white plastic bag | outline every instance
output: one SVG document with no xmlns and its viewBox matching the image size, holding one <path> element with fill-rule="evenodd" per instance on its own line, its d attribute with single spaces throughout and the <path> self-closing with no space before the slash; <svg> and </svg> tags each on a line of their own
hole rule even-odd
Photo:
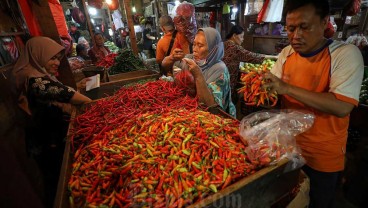
<svg viewBox="0 0 368 208">
<path fill-rule="evenodd" d="M 295 136 L 308 130 L 314 124 L 314 115 L 291 110 L 292 111 L 263 111 L 251 114 L 243 118 L 240 124 L 240 134 L 244 143 L 248 144 L 248 146 L 245 150 L 252 164 L 261 167 L 274 164 L 283 159 L 288 158 L 293 162 L 292 167 L 294 169 L 300 167 L 305 164 L 305 160 L 301 155 L 301 150 L 296 146 Z"/>
</svg>

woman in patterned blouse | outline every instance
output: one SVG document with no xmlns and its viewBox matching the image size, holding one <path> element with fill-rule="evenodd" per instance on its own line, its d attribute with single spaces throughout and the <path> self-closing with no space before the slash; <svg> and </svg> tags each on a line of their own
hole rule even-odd
<svg viewBox="0 0 368 208">
<path fill-rule="evenodd" d="M 229 70 L 230 76 L 230 83 L 232 94 L 233 103 L 237 103 L 238 96 L 237 93 L 237 85 L 239 82 L 239 66 L 240 62 L 247 62 L 257 64 L 262 63 L 265 58 L 277 58 L 274 56 L 269 56 L 261 54 L 251 52 L 243 48 L 241 45 L 244 39 L 244 30 L 242 27 L 234 25 L 231 29 L 229 33 L 226 37 L 227 40 L 224 43 L 225 53 L 223 58 L 223 62 L 225 63 Z"/>
<path fill-rule="evenodd" d="M 21 109 L 25 111 L 25 139 L 28 155 L 35 159 L 44 178 L 38 178 L 38 180 L 44 180 L 45 187 L 41 187 L 46 195 L 44 203 L 46 207 L 52 206 L 53 197 L 55 196 L 57 184 L 65 143 L 65 138 L 69 119 L 65 113 L 65 109 L 70 109 L 70 104 L 83 104 L 92 100 L 71 88 L 64 85 L 56 79 L 55 74 L 57 74 L 61 58 L 65 55 L 65 49 L 60 45 L 51 39 L 46 37 L 34 37 L 27 41 L 26 46 L 15 65 L 13 71 L 18 99 L 18 103 Z M 43 184 L 37 180 L 36 184 Z M 38 195 L 43 195 L 41 191 Z"/>
<path fill-rule="evenodd" d="M 194 77 L 197 94 L 199 98 L 199 101 L 210 107 L 213 106 L 219 106 L 233 117 L 236 117 L 236 110 L 234 105 L 231 100 L 230 79 L 229 73 L 227 68 L 223 61 L 221 60 L 224 54 L 224 47 L 219 32 L 215 29 L 208 27 L 206 28 L 200 28 L 194 39 L 193 46 L 193 54 L 189 54 L 184 57 L 183 51 L 179 49 L 174 49 L 173 52 L 170 56 L 165 57 L 162 63 L 162 67 L 167 71 L 170 71 L 174 65 L 175 66 L 183 70 L 189 70 Z"/>
</svg>

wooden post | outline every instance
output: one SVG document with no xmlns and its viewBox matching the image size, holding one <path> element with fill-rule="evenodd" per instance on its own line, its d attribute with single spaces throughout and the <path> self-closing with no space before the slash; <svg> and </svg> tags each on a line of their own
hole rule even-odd
<svg viewBox="0 0 368 208">
<path fill-rule="evenodd" d="M 35 15 L 40 26 L 41 32 L 42 30 L 42 35 L 50 38 L 54 40 L 58 43 L 61 44 L 61 42 L 59 34 L 52 14 L 47 0 L 38 0 L 38 3 L 34 1 L 30 1 L 32 2 L 32 6 L 31 7 L 32 11 Z M 64 84 L 71 87 L 76 88 L 76 84 L 68 61 L 65 55 L 60 62 L 58 80 L 62 82 Z"/>
<path fill-rule="evenodd" d="M 127 17 L 127 21 L 129 30 L 129 33 L 131 45 L 132 50 L 135 55 L 138 55 L 138 49 L 136 37 L 135 35 L 134 24 L 132 17 L 130 3 L 132 2 L 129 0 L 123 0 L 124 4 L 125 12 Z"/>
<path fill-rule="evenodd" d="M 90 16 L 88 10 L 86 6 L 85 0 L 81 0 L 83 5 L 86 17 L 87 24 L 91 38 L 93 46 L 95 44 L 94 35 L 92 28 Z"/>
</svg>

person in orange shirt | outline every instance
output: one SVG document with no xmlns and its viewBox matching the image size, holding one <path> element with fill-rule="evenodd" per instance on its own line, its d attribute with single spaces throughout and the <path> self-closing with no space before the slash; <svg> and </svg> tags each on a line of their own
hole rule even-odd
<svg viewBox="0 0 368 208">
<path fill-rule="evenodd" d="M 310 207 L 333 207 L 334 197 L 339 178 L 344 168 L 344 159 L 349 121 L 349 115 L 353 108 L 358 105 L 360 88 L 363 77 L 363 71 L 364 67 L 361 53 L 356 46 L 324 38 L 324 31 L 327 26 L 329 18 L 329 4 L 327 0 L 288 0 L 285 7 L 287 33 L 290 44 L 280 53 L 277 61 L 271 72 L 265 76 L 272 82 L 265 86 L 281 95 L 282 107 L 286 109 L 296 109 L 315 114 L 315 122 L 311 129 L 296 137 L 297 144 L 301 147 L 303 156 L 306 160 L 306 165 L 302 168 L 310 179 Z"/>
<path fill-rule="evenodd" d="M 159 20 L 160 27 L 161 29 L 164 33 L 165 34 L 158 42 L 156 50 L 156 61 L 160 66 L 161 69 L 161 64 L 163 60 L 166 56 L 172 55 L 174 53 L 183 53 L 183 57 L 187 54 L 191 53 L 190 52 L 189 46 L 189 42 L 183 34 L 175 30 L 174 22 L 170 16 L 164 15 L 166 16 L 162 16 Z M 163 74 L 164 72 L 163 70 L 159 70 L 162 71 L 159 73 Z"/>
</svg>

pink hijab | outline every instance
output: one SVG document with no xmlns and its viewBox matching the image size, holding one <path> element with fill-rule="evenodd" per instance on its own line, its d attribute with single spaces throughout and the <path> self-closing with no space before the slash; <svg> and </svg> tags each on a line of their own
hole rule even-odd
<svg viewBox="0 0 368 208">
<path fill-rule="evenodd" d="M 28 106 L 28 101 L 26 96 L 28 88 L 28 82 L 30 78 L 41 77 L 47 77 L 54 81 L 58 81 L 55 76 L 48 73 L 44 67 L 50 59 L 65 49 L 63 47 L 53 40 L 47 37 L 37 36 L 39 37 L 34 37 L 27 41 L 26 45 L 14 67 L 13 74 L 15 78 L 15 82 L 18 94 L 18 103 L 20 107 L 30 115 L 32 114 Z"/>
</svg>

